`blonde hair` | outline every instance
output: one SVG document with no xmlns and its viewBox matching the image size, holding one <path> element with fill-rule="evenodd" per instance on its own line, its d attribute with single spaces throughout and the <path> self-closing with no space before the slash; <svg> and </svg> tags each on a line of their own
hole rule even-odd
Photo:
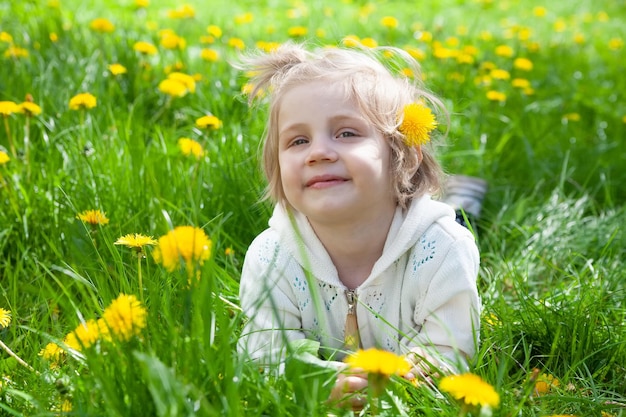
<svg viewBox="0 0 626 417">
<path fill-rule="evenodd" d="M 394 75 L 393 70 L 382 63 L 383 55 L 390 65 L 403 61 L 412 71 L 415 79 L 421 79 L 418 63 L 407 53 L 399 48 L 385 47 L 370 49 L 356 49 L 328 47 L 309 50 L 300 44 L 286 43 L 269 53 L 257 53 L 244 57 L 239 68 L 249 71 L 251 88 L 248 99 L 251 105 L 258 98 L 265 97 L 269 99 L 269 115 L 263 142 L 262 166 L 268 182 L 264 197 L 288 206 L 281 181 L 280 167 L 278 161 L 278 114 L 284 93 L 295 86 L 321 80 L 343 87 L 348 99 L 354 101 L 364 117 L 389 140 L 392 158 L 391 163 L 395 197 L 401 207 L 406 208 L 412 199 L 426 193 L 434 194 L 440 191 L 442 171 L 440 165 L 434 156 L 433 142 L 421 147 L 423 157 L 420 162 L 418 150 L 405 144 L 404 135 L 397 130 L 402 121 L 399 117 L 405 105 L 415 102 L 423 102 L 439 113 L 447 114 L 441 100 L 425 90 L 421 84 L 401 75 Z"/>
</svg>

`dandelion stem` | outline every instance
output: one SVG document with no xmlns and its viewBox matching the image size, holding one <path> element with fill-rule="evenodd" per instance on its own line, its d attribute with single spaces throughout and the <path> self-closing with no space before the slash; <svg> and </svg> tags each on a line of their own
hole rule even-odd
<svg viewBox="0 0 626 417">
<path fill-rule="evenodd" d="M 8 115 L 3 117 L 4 121 L 5 129 L 7 136 L 10 149 L 11 152 L 14 158 L 17 156 L 15 147 L 12 138 L 8 119 Z"/>
<path fill-rule="evenodd" d="M 37 371 L 27 363 L 23 360 L 8 347 L 5 343 L 0 340 L 0 347 L 4 350 L 12 357 L 21 365 L 25 367 L 31 371 L 37 373 L 35 374 L 39 374 L 39 372 Z"/>
<path fill-rule="evenodd" d="M 138 277 L 138 281 L 140 297 L 140 301 L 143 303 L 144 302 L 143 289 L 141 260 L 143 256 L 143 250 L 142 252 L 141 250 L 137 252 L 137 259 Z"/>
<path fill-rule="evenodd" d="M 24 133 L 24 147 L 25 159 L 27 166 L 27 176 L 30 177 L 31 168 L 30 165 L 30 117 L 27 113 L 25 122 Z"/>
</svg>

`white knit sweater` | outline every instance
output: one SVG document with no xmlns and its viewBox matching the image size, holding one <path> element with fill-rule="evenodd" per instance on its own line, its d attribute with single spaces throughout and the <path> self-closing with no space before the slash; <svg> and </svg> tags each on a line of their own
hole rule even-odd
<svg viewBox="0 0 626 417">
<path fill-rule="evenodd" d="M 413 201 L 408 210 L 397 209 L 381 256 L 375 264 L 369 276 L 355 291 L 358 299 L 357 314 L 362 348 L 375 347 L 401 354 L 407 353 L 412 348 L 425 348 L 444 356 L 448 363 L 456 365 L 475 353 L 478 335 L 480 306 L 476 285 L 479 262 L 479 255 L 472 233 L 454 221 L 454 212 L 449 206 L 425 196 Z M 252 242 L 245 257 L 240 286 L 241 305 L 249 319 L 242 333 L 239 347 L 252 357 L 273 362 L 283 360 L 289 341 L 306 338 L 321 342 L 323 356 L 337 360 L 343 358 L 344 327 L 348 306 L 345 285 L 340 281 L 336 268 L 305 217 L 298 213 L 290 215 L 281 205 L 277 205 L 267 229 Z"/>
</svg>

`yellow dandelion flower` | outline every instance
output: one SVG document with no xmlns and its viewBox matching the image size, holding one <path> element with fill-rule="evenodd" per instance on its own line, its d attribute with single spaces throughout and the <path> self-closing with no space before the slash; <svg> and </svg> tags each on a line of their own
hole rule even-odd
<svg viewBox="0 0 626 417">
<path fill-rule="evenodd" d="M 609 50 L 610 49 L 615 51 L 617 50 L 621 50 L 624 46 L 624 41 L 620 38 L 611 38 L 608 43 Z"/>
<path fill-rule="evenodd" d="M 73 407 L 72 403 L 68 398 L 64 399 L 62 403 L 61 402 L 60 411 L 63 413 L 68 413 L 72 411 Z"/>
<path fill-rule="evenodd" d="M 403 356 L 399 356 L 392 352 L 372 348 L 365 350 L 359 350 L 346 358 L 346 363 L 352 368 L 359 368 L 367 373 L 384 375 L 382 376 L 401 375 L 408 374 L 412 366 Z"/>
<path fill-rule="evenodd" d="M 460 53 L 456 58 L 457 62 L 461 64 L 472 64 L 476 61 L 475 60 L 474 56 L 466 53 Z"/>
<path fill-rule="evenodd" d="M 29 55 L 28 50 L 25 49 L 14 45 L 10 45 L 5 51 L 4 54 L 3 54 L 5 58 L 27 58 Z"/>
<path fill-rule="evenodd" d="M 290 27 L 288 30 L 288 36 L 293 37 L 302 37 L 308 34 L 308 28 L 307 28 L 303 26 L 293 26 L 295 27 Z"/>
<path fill-rule="evenodd" d="M 211 115 L 207 115 L 197 119 L 195 123 L 197 127 L 202 128 L 213 129 L 217 129 L 221 127 L 222 125 L 222 121 L 215 116 Z"/>
<path fill-rule="evenodd" d="M 172 50 L 175 49 L 183 50 L 186 46 L 186 40 L 179 36 L 174 33 L 169 33 L 162 36 L 160 40 L 160 44 L 166 49 Z"/>
<path fill-rule="evenodd" d="M 69 107 L 71 110 L 90 109 L 96 107 L 97 103 L 97 100 L 95 96 L 89 93 L 79 93 L 70 99 L 69 103 Z"/>
<path fill-rule="evenodd" d="M 192 155 L 199 159 L 203 156 L 204 152 L 202 145 L 198 142 L 194 140 L 189 138 L 183 137 L 178 140 L 178 146 L 181 151 L 184 155 L 188 156 Z"/>
<path fill-rule="evenodd" d="M 219 38 L 221 37 L 223 33 L 221 28 L 219 26 L 215 25 L 209 25 L 206 29 L 207 33 L 215 38 Z"/>
<path fill-rule="evenodd" d="M 506 101 L 506 94 L 495 90 L 490 90 L 486 93 L 486 97 L 491 101 L 495 101 L 502 102 Z"/>
<path fill-rule="evenodd" d="M 76 336 L 77 335 L 73 332 L 68 333 L 63 340 L 63 345 L 72 350 L 79 351 L 81 350 L 81 344 Z"/>
<path fill-rule="evenodd" d="M 156 262 L 162 264 L 169 272 L 173 271 L 180 266 L 182 261 L 190 273 L 194 268 L 193 262 L 202 265 L 205 260 L 209 259 L 211 254 L 212 242 L 202 229 L 191 226 L 179 226 L 169 232 L 158 240 L 158 245 L 155 249 L 153 255 Z"/>
<path fill-rule="evenodd" d="M 512 47 L 508 45 L 500 45 L 495 48 L 495 54 L 499 56 L 506 57 L 511 57 L 514 55 L 514 51 Z"/>
<path fill-rule="evenodd" d="M 93 225 L 105 225 L 109 223 L 109 219 L 106 217 L 105 213 L 98 210 L 88 210 L 78 213 L 77 218 L 86 223 Z"/>
<path fill-rule="evenodd" d="M 108 342 L 112 341 L 112 338 L 111 333 L 107 324 L 107 323 L 104 318 L 99 318 L 96 323 L 97 323 L 98 331 L 99 331 L 100 339 Z"/>
<path fill-rule="evenodd" d="M 437 127 L 437 123 L 435 117 L 429 107 L 418 103 L 411 103 L 404 107 L 400 122 L 399 130 L 404 136 L 404 141 L 407 146 L 419 146 L 428 143 L 430 139 L 430 132 Z"/>
<path fill-rule="evenodd" d="M 200 52 L 200 56 L 203 60 L 211 62 L 215 62 L 219 60 L 220 56 L 218 51 L 214 49 L 207 48 L 203 48 Z"/>
<path fill-rule="evenodd" d="M 12 44 L 13 42 L 13 36 L 8 33 L 4 31 L 1 31 L 0 34 L 0 42 L 2 42 Z"/>
<path fill-rule="evenodd" d="M 561 18 L 559 18 L 554 22 L 553 27 L 554 31 L 558 33 L 564 32 L 567 28 L 567 24 L 565 20 Z"/>
<path fill-rule="evenodd" d="M 512 86 L 516 88 L 525 89 L 530 87 L 530 81 L 526 79 L 520 78 L 514 78 L 511 82 Z"/>
<path fill-rule="evenodd" d="M 513 63 L 513 66 L 518 69 L 525 71 L 530 71 L 533 69 L 533 65 L 532 61 L 526 58 L 516 58 Z"/>
<path fill-rule="evenodd" d="M 35 116 L 41 114 L 42 111 L 40 106 L 34 103 L 29 101 L 25 101 L 25 102 L 19 104 L 18 106 L 20 110 L 20 113 L 24 113 L 27 117 L 30 117 Z"/>
<path fill-rule="evenodd" d="M 256 44 L 257 48 L 266 52 L 271 52 L 277 49 L 280 45 L 281 44 L 277 42 L 257 41 Z"/>
<path fill-rule="evenodd" d="M 125 74 L 127 73 L 127 68 L 122 65 L 118 63 L 114 63 L 107 66 L 111 74 L 115 76 Z"/>
<path fill-rule="evenodd" d="M 134 3 L 136 8 L 146 8 L 150 5 L 150 1 L 148 0 L 135 0 L 135 2 Z"/>
<path fill-rule="evenodd" d="M 12 101 L 0 101 L 0 115 L 5 116 L 5 117 L 10 115 L 14 113 L 19 113 L 20 111 L 19 105 Z"/>
<path fill-rule="evenodd" d="M 421 49 L 416 47 L 408 46 L 403 49 L 410 55 L 415 59 L 419 61 L 421 61 L 426 57 L 426 53 Z"/>
<path fill-rule="evenodd" d="M 415 78 L 415 74 L 413 70 L 410 68 L 402 68 L 400 72 L 403 75 L 408 78 L 412 78 L 411 79 Z"/>
<path fill-rule="evenodd" d="M 10 158 L 6 152 L 2 151 L 0 151 L 0 165 L 3 165 L 10 161 Z"/>
<path fill-rule="evenodd" d="M 120 294 L 117 299 L 113 300 L 109 306 L 104 311 L 102 318 L 109 330 L 111 336 L 124 341 L 128 340 L 133 336 L 139 335 L 146 325 L 147 310 L 134 295 Z"/>
<path fill-rule="evenodd" d="M 0 329 L 7 328 L 11 322 L 11 311 L 3 308 L 0 308 Z"/>
<path fill-rule="evenodd" d="M 92 20 L 90 24 L 90 28 L 95 31 L 97 32 L 104 33 L 110 33 L 114 31 L 115 27 L 113 23 L 112 22 L 105 18 L 95 18 L 97 19 Z"/>
<path fill-rule="evenodd" d="M 361 39 L 361 44 L 366 47 L 371 48 L 375 48 L 378 46 L 378 42 L 375 39 L 368 37 Z"/>
<path fill-rule="evenodd" d="M 58 361 L 65 352 L 62 348 L 55 343 L 51 342 L 39 351 L 39 356 L 40 356 L 49 361 Z"/>
<path fill-rule="evenodd" d="M 228 40 L 228 44 L 229 46 L 239 50 L 243 50 L 245 47 L 245 43 L 242 39 L 238 38 L 231 38 Z"/>
<path fill-rule="evenodd" d="M 226 256 L 234 256 L 235 252 L 233 248 L 229 247 L 227 247 L 224 252 Z"/>
<path fill-rule="evenodd" d="M 380 21 L 381 25 L 386 28 L 393 29 L 398 27 L 399 23 L 398 19 L 392 16 L 384 16 Z"/>
<path fill-rule="evenodd" d="M 237 15 L 234 18 L 234 20 L 235 24 L 239 25 L 251 23 L 254 19 L 254 15 L 252 13 L 248 12 L 243 14 Z"/>
<path fill-rule="evenodd" d="M 194 7 L 189 4 L 184 4 L 176 9 L 168 11 L 167 16 L 172 19 L 190 19 L 195 17 L 196 13 Z"/>
<path fill-rule="evenodd" d="M 78 347 L 76 350 L 81 350 L 84 348 L 88 348 L 97 342 L 100 334 L 98 325 L 96 320 L 90 319 L 84 323 L 80 323 L 71 333 L 73 336 L 69 336 L 69 340 L 73 338 L 76 342 Z M 75 341 L 71 341 L 68 345 L 73 345 Z"/>
<path fill-rule="evenodd" d="M 443 47 L 439 45 L 434 45 L 433 54 L 433 56 L 439 59 L 445 59 L 454 58 L 458 56 L 460 52 L 457 50 L 455 50 L 448 48 Z"/>
<path fill-rule="evenodd" d="M 188 92 L 195 93 L 196 89 L 196 82 L 194 77 L 190 75 L 180 72 L 176 71 L 168 74 L 168 79 L 177 81 L 183 84 Z"/>
<path fill-rule="evenodd" d="M 155 55 L 157 52 L 157 48 L 151 43 L 143 41 L 139 41 L 134 43 L 133 48 L 135 51 L 145 55 Z"/>
<path fill-rule="evenodd" d="M 533 15 L 537 17 L 542 17 L 546 16 L 547 12 L 547 8 L 541 6 L 537 6 L 533 8 Z"/>
<path fill-rule="evenodd" d="M 181 97 L 185 96 L 188 92 L 187 88 L 181 81 L 174 79 L 167 78 L 159 83 L 158 88 L 162 93 L 169 95 L 173 97 Z"/>
<path fill-rule="evenodd" d="M 490 71 L 490 76 L 494 79 L 502 80 L 506 80 L 510 79 L 510 74 L 508 71 L 501 69 L 494 69 Z"/>
<path fill-rule="evenodd" d="M 129 234 L 119 237 L 118 240 L 113 244 L 118 245 L 122 245 L 126 246 L 130 248 L 141 248 L 147 245 L 155 245 L 157 242 L 152 237 L 143 235 L 141 234 L 136 233 L 132 234 Z"/>
<path fill-rule="evenodd" d="M 359 46 L 361 42 L 359 37 L 355 35 L 348 35 L 343 38 L 341 42 L 347 47 L 355 47 Z"/>
<path fill-rule="evenodd" d="M 581 45 L 585 43 L 586 42 L 586 38 L 584 34 L 580 33 L 576 33 L 573 38 L 573 39 L 576 44 Z"/>
<path fill-rule="evenodd" d="M 495 407 L 499 406 L 500 400 L 499 395 L 492 386 L 476 375 L 471 373 L 447 376 L 441 379 L 439 386 L 440 390 L 448 393 L 458 400 L 463 400 L 465 404 Z"/>
</svg>

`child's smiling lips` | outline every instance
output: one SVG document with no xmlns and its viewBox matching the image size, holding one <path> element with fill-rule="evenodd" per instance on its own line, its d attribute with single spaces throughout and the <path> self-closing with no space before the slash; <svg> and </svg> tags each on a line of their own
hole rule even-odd
<svg viewBox="0 0 626 417">
<path fill-rule="evenodd" d="M 316 176 L 308 180 L 305 185 L 308 188 L 312 188 L 317 189 L 324 188 L 336 185 L 347 181 L 348 180 L 340 176 L 330 175 L 319 175 L 321 176 Z"/>
</svg>

